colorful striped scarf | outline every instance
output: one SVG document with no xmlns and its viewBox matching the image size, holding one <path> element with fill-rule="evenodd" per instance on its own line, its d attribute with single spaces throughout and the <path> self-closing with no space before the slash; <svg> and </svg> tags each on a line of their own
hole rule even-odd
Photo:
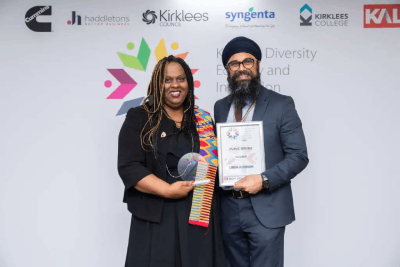
<svg viewBox="0 0 400 267">
<path fill-rule="evenodd" d="M 195 114 L 197 121 L 196 129 L 199 135 L 200 145 L 200 154 L 204 159 L 205 161 L 199 159 L 196 175 L 196 180 L 210 180 L 210 182 L 204 185 L 197 185 L 194 190 L 193 194 L 193 198 L 189 221 L 190 224 L 206 227 L 209 227 L 209 220 L 216 175 L 218 163 L 217 142 L 211 116 L 208 112 L 196 107 L 195 110 Z"/>
</svg>

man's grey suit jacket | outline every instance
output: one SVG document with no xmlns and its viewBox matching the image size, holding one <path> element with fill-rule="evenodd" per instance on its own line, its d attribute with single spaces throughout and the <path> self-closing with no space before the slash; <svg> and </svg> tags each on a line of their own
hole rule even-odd
<svg viewBox="0 0 400 267">
<path fill-rule="evenodd" d="M 291 97 L 282 95 L 266 88 L 263 86 L 256 104 L 252 121 L 263 121 L 265 156 L 265 162 L 266 170 L 262 173 L 270 180 L 270 189 L 267 193 L 264 189 L 254 195 L 250 195 L 253 208 L 257 217 L 264 226 L 270 228 L 278 228 L 289 224 L 295 220 L 292 191 L 291 188 L 291 180 L 305 168 L 309 162 L 307 154 L 306 144 L 301 121 L 296 111 L 293 99 Z M 214 115 L 216 123 L 226 122 L 231 103 L 229 103 L 228 96 L 217 101 L 214 107 Z"/>
</svg>

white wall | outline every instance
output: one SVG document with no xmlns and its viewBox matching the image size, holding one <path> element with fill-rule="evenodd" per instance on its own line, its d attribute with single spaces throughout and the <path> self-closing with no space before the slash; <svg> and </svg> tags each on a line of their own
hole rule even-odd
<svg viewBox="0 0 400 267">
<path fill-rule="evenodd" d="M 128 242 L 130 215 L 122 201 L 123 185 L 116 170 L 117 136 L 125 115 L 115 116 L 124 102 L 144 96 L 152 69 L 156 63 L 154 49 L 163 37 L 169 54 L 189 53 L 186 59 L 191 68 L 200 69 L 193 77 L 202 84 L 195 92 L 199 99 L 196 104 L 212 112 L 215 101 L 228 93 L 217 91 L 217 84 L 226 84 L 226 75 L 217 75 L 222 63 L 217 53 L 231 38 L 241 35 L 254 39 L 262 48 L 262 79 L 265 84 L 280 85 L 279 93 L 293 96 L 303 124 L 309 152 L 310 164 L 293 182 L 296 215 L 297 219 L 286 231 L 285 258 L 286 266 L 323 267 L 349 266 L 388 267 L 400 266 L 400 231 L 398 226 L 400 205 L 399 154 L 399 105 L 400 93 L 398 83 L 400 28 L 363 29 L 363 4 L 399 3 L 399 1 L 307 1 L 314 13 L 348 13 L 348 27 L 300 27 L 299 10 L 305 3 L 301 1 L 256 1 L 234 4 L 230 1 L 201 1 L 197 3 L 186 1 L 72 1 L 50 0 L 46 2 L 28 1 L 0 1 L 0 80 L 1 85 L 0 112 L 1 129 L 0 134 L 0 267 L 55 266 L 98 267 L 123 266 Z M 146 26 L 141 15 L 148 9 L 158 12 L 166 9 L 197 13 L 208 13 L 208 21 L 181 23 L 181 27 L 160 27 L 158 23 Z M 129 26 L 88 26 L 67 25 L 73 10 L 82 17 L 102 15 L 131 17 Z M 52 17 L 37 19 L 52 22 L 52 32 L 33 32 L 26 27 L 24 20 L 26 11 L 36 5 L 52 5 Z M 124 67 L 115 52 L 136 54 L 143 36 L 152 50 L 147 72 Z M 122 100 L 106 98 L 119 84 L 107 69 L 123 69 L 139 84 Z M 257 11 L 275 11 L 275 19 L 230 22 L 225 16 L 225 12 L 244 12 L 252 7 Z M 285 50 L 317 50 L 315 59 L 266 58 L 266 48 Z M 267 75 L 267 67 L 290 67 L 289 75 Z M 231 28 L 240 25 L 275 25 L 267 28 Z M 126 49 L 127 42 L 134 42 L 135 48 L 131 51 Z M 176 52 L 169 46 L 174 42 L 180 43 Z M 112 80 L 112 88 L 104 87 L 105 80 Z"/>
</svg>

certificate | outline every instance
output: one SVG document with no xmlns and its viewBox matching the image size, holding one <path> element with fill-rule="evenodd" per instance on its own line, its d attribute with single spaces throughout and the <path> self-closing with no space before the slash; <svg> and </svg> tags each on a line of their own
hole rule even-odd
<svg viewBox="0 0 400 267">
<path fill-rule="evenodd" d="M 260 174 L 265 171 L 265 153 L 264 146 L 263 121 L 255 121 L 253 122 L 225 123 L 216 123 L 217 135 L 219 171 L 219 178 L 220 186 L 233 186 L 238 181 L 248 175 L 253 174 Z"/>
</svg>

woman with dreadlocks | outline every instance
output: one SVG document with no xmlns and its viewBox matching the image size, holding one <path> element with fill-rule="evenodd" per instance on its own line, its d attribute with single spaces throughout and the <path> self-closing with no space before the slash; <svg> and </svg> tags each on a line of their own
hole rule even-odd
<svg viewBox="0 0 400 267">
<path fill-rule="evenodd" d="M 219 225 L 219 216 L 217 212 L 217 196 L 214 192 L 217 164 L 216 139 L 210 114 L 194 106 L 194 88 L 192 72 L 183 59 L 170 56 L 159 61 L 154 69 L 146 97 L 141 106 L 129 110 L 119 136 L 118 170 L 125 186 L 124 201 L 132 215 L 129 242 L 125 266 L 154 267 L 225 267 L 225 259 Z M 202 173 L 201 179 L 211 180 L 209 183 L 194 186 L 192 182 L 183 180 L 183 174 L 178 172 L 178 163 L 181 158 L 191 152 L 200 154 L 206 163 L 206 171 Z"/>
</svg>

